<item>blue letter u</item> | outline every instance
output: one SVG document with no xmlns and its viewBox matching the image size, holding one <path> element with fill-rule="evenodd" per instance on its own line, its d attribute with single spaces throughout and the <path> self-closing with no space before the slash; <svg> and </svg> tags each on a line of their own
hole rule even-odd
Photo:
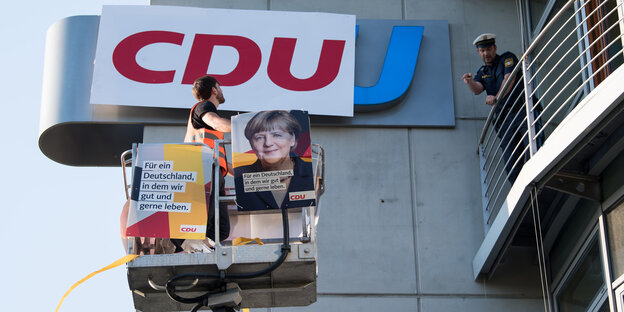
<svg viewBox="0 0 624 312">
<path fill-rule="evenodd" d="M 381 110 L 399 103 L 407 93 L 413 79 L 424 28 L 423 26 L 393 26 L 393 28 L 387 49 L 383 67 L 379 78 L 377 82 L 374 86 L 366 87 L 355 86 L 354 93 L 354 108 L 356 112 L 361 112 Z M 359 29 L 356 25 L 356 38 Z"/>
</svg>

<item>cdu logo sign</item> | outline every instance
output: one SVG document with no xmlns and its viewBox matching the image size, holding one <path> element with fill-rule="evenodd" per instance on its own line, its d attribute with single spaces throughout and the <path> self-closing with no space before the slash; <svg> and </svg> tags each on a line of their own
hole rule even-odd
<svg viewBox="0 0 624 312">
<path fill-rule="evenodd" d="M 443 127 L 454 126 L 454 113 L 448 21 L 386 20 L 358 20 L 352 15 L 320 13 L 236 10 L 149 6 L 104 6 L 99 27 L 90 103 L 122 106 L 180 108 L 187 109 L 189 105 L 189 85 L 198 77 L 209 74 L 220 80 L 228 103 L 219 109 L 235 112 L 274 109 L 303 109 L 316 116 L 312 122 L 319 124 L 394 126 L 426 126 Z"/>
<path fill-rule="evenodd" d="M 427 127 L 453 127 L 455 123 L 448 22 L 440 20 L 365 20 L 357 19 L 356 25 L 354 109 L 355 113 L 353 119 L 321 119 L 318 123 L 348 125 Z"/>
<path fill-rule="evenodd" d="M 383 66 L 376 85 L 367 87 L 354 86 L 354 100 L 355 110 L 361 112 L 379 111 L 398 103 L 404 98 L 413 80 L 424 30 L 424 26 L 393 26 L 383 62 Z M 243 36 L 196 34 L 194 39 L 180 84 L 191 85 L 195 78 L 204 75 L 208 70 L 213 50 L 220 46 L 232 47 L 238 54 L 238 61 L 233 71 L 223 75 L 214 75 L 222 86 L 237 86 L 249 81 L 257 72 L 260 66 L 262 54 L 260 49 L 254 41 Z M 267 73 L 269 78 L 277 85 L 283 88 L 295 91 L 308 91 L 320 89 L 330 84 L 337 75 L 345 41 L 324 40 L 315 74 L 307 79 L 297 79 L 289 72 L 297 38 L 275 38 L 270 52 Z M 158 71 L 145 68 L 135 61 L 140 50 L 154 44 L 163 43 L 182 45 L 185 35 L 182 33 L 166 31 L 147 31 L 131 35 L 123 39 L 115 48 L 112 58 L 115 69 L 127 79 L 148 84 L 161 84 L 174 82 L 175 70 Z M 356 26 L 356 38 L 359 32 L 359 26 Z"/>
<path fill-rule="evenodd" d="M 353 115 L 354 60 L 356 19 L 354 15 L 319 13 L 240 10 L 155 6 L 104 6 L 100 20 L 90 101 L 93 104 L 145 107 L 179 108 L 188 109 L 193 98 L 189 96 L 190 85 L 199 77 L 210 74 L 219 80 L 227 101 L 222 109 L 230 111 L 254 111 L 272 109 L 302 109 L 316 115 L 339 116 L 349 117 Z"/>
<path fill-rule="evenodd" d="M 212 53 L 215 49 L 226 47 L 234 50 L 239 57 L 233 70 L 226 74 L 213 74 L 222 87 L 237 86 L 247 82 L 256 75 L 261 65 L 263 53 L 257 43 L 251 39 L 242 36 L 207 34 L 195 34 L 180 84 L 192 85 L 195 79 L 206 74 L 210 66 Z M 345 40 L 323 40 L 318 63 L 314 73 L 310 78 L 300 79 L 293 76 L 291 69 L 297 38 L 283 38 L 277 37 L 272 40 L 271 50 L 264 53 L 269 54 L 268 65 L 266 70 L 269 78 L 274 84 L 282 88 L 293 91 L 311 91 L 320 89 L 329 85 L 338 76 L 345 44 Z M 184 33 L 168 31 L 144 31 L 126 37 L 115 47 L 112 57 L 114 67 L 123 77 L 136 82 L 150 84 L 165 84 L 174 82 L 176 70 L 153 70 L 143 67 L 136 61 L 141 50 L 150 46 L 163 43 L 181 46 L 186 36 Z"/>
</svg>

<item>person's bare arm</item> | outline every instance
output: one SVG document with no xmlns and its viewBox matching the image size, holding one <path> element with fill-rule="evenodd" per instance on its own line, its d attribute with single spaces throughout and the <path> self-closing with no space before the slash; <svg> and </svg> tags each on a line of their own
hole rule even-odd
<svg viewBox="0 0 624 312">
<path fill-rule="evenodd" d="M 223 118 L 218 116 L 216 113 L 212 112 L 208 112 L 202 115 L 202 121 L 207 125 L 218 131 L 223 132 L 231 132 L 231 121 L 228 119 Z"/>
<path fill-rule="evenodd" d="M 228 172 L 227 174 L 232 177 L 234 177 L 233 172 L 233 167 L 231 163 L 227 162 Z"/>
</svg>

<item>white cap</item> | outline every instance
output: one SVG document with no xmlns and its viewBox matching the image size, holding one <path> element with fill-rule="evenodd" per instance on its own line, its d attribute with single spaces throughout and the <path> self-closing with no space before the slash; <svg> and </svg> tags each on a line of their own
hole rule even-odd
<svg viewBox="0 0 624 312">
<path fill-rule="evenodd" d="M 473 44 L 478 47 L 481 46 L 489 46 L 495 44 L 495 41 L 496 35 L 491 33 L 485 33 L 480 35 L 474 40 Z"/>
</svg>

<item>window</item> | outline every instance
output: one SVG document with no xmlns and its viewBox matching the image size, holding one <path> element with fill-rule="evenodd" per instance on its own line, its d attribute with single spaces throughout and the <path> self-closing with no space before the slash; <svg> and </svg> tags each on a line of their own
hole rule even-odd
<svg viewBox="0 0 624 312">
<path fill-rule="evenodd" d="M 624 227 L 624 203 L 618 206 L 614 209 L 606 214 L 606 223 L 608 239 L 608 244 L 611 264 L 613 273 L 612 274 L 614 279 L 621 280 L 620 277 L 624 277 L 624 231 L 622 230 Z"/>
<path fill-rule="evenodd" d="M 624 285 L 619 288 L 618 288 L 615 293 L 616 294 L 617 310 L 617 311 L 621 312 L 624 311 Z"/>
<path fill-rule="evenodd" d="M 597 221 L 597 215 L 599 212 L 599 205 L 589 200 L 582 199 L 576 205 L 574 209 L 559 232 L 552 247 L 549 252 L 549 259 L 551 275 L 555 278 L 555 282 L 562 279 L 560 277 L 570 265 L 570 257 L 578 252 L 580 242 L 584 241 L 591 229 Z"/>
<path fill-rule="evenodd" d="M 587 245 L 583 249 L 580 255 L 576 260 L 572 268 L 567 275 L 561 287 L 557 292 L 555 296 L 556 299 L 557 311 L 568 312 L 603 311 L 605 306 L 608 312 L 607 291 L 604 281 L 604 272 L 602 266 L 600 247 L 597 232 L 596 230 Z"/>
</svg>

